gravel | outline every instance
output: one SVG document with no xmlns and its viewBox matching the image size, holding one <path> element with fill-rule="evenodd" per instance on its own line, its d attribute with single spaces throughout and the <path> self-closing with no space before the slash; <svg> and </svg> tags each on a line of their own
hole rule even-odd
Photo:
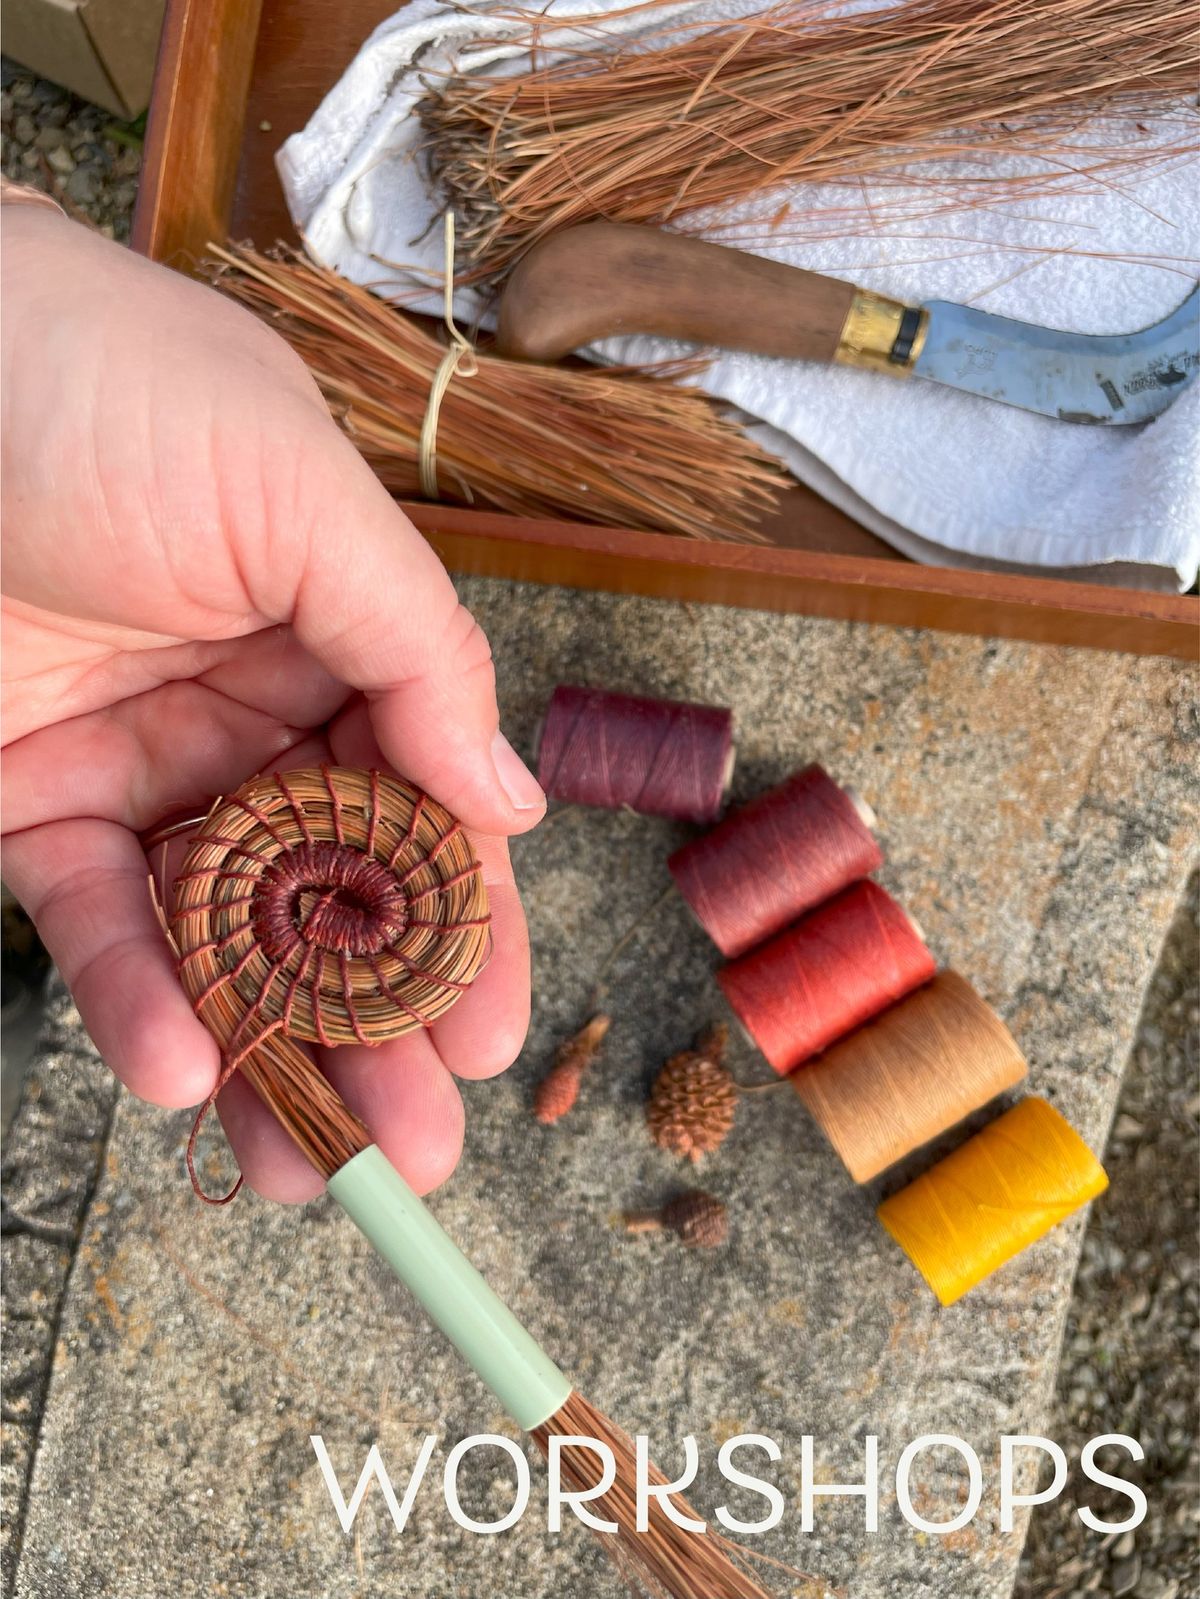
<svg viewBox="0 0 1200 1599">
<path fill-rule="evenodd" d="M 141 161 L 140 124 L 121 123 L 110 114 L 4 59 L 0 64 L 0 157 L 6 177 L 50 193 L 77 219 L 90 221 L 105 236 L 125 242 L 128 238 Z"/>
</svg>

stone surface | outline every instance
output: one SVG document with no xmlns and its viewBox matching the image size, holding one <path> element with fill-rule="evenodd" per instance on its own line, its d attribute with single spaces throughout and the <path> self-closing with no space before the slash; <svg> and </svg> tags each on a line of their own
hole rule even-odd
<svg viewBox="0 0 1200 1599">
<path fill-rule="evenodd" d="M 861 1599 L 999 1599 L 1011 1589 L 1023 1532 L 999 1533 L 993 1464 L 999 1433 L 1044 1428 L 1084 1218 L 1078 1216 L 949 1311 L 942 1311 L 873 1219 L 873 1203 L 932 1155 L 857 1191 L 787 1092 L 744 1102 L 731 1138 L 698 1174 L 730 1207 L 732 1240 L 721 1252 L 686 1252 L 662 1237 L 626 1238 L 615 1213 L 659 1202 L 698 1175 L 649 1145 L 641 1118 L 645 1085 L 660 1063 L 721 1011 L 713 952 L 676 899 L 665 899 L 608 978 L 614 1028 L 570 1118 L 546 1130 L 529 1116 L 529 1094 L 560 1040 L 584 1019 L 604 955 L 666 885 L 664 857 L 684 834 L 668 822 L 567 810 L 514 850 L 533 932 L 535 1015 L 525 1054 L 504 1079 L 465 1087 L 470 1129 L 461 1169 L 433 1202 L 442 1220 L 588 1394 L 628 1426 L 648 1430 L 668 1471 L 683 1433 L 696 1434 L 706 1465 L 695 1498 L 708 1507 L 724 1498 L 712 1467 L 719 1442 L 738 1431 L 765 1431 L 784 1447 L 772 1474 L 789 1500 L 783 1527 L 757 1544 Z M 421 1435 L 511 1430 L 331 1205 L 286 1211 L 247 1195 L 226 1212 L 200 1208 L 182 1175 L 187 1119 L 122 1099 L 62 1310 L 15 1591 L 21 1597 L 271 1596 L 616 1595 L 623 1591 L 583 1532 L 548 1539 L 533 1510 L 516 1530 L 487 1540 L 458 1529 L 428 1482 L 402 1538 L 373 1492 L 350 1539 L 336 1525 L 307 1437 L 321 1432 L 348 1493 L 373 1439 L 401 1483 Z M 474 581 L 461 585 L 496 646 L 505 727 L 526 751 L 553 682 L 570 679 L 733 704 L 739 723 L 739 798 L 814 758 L 865 793 L 886 823 L 886 883 L 914 911 L 937 955 L 970 977 L 1009 1019 L 1032 1062 L 1032 1088 L 1051 1097 L 1096 1149 L 1103 1145 L 1145 989 L 1186 875 L 1195 733 L 1191 674 L 1172 663 Z M 975 1444 L 989 1474 L 982 1512 L 970 1527 L 944 1541 L 918 1535 L 899 1520 L 886 1481 L 903 1444 L 922 1432 L 953 1432 Z M 819 1505 L 816 1533 L 801 1537 L 796 1503 L 802 1433 L 813 1433 L 820 1477 L 854 1479 L 867 1432 L 880 1435 L 885 1487 L 880 1534 L 865 1537 L 856 1501 Z M 511 1476 L 479 1461 L 463 1474 L 464 1504 L 476 1514 L 502 1514 Z M 917 1508 L 944 1517 L 957 1499 L 957 1475 L 927 1456 Z M 768 1075 L 743 1043 L 730 1061 L 740 1079 Z"/>
<path fill-rule="evenodd" d="M 6 1593 L 11 1585 L 23 1529 L 25 1488 L 42 1418 L 64 1287 L 102 1162 L 118 1086 L 92 1047 L 68 998 L 60 992 L 44 1019 L 36 1061 L 24 1082 L 18 1122 L 5 1142 L 3 1165 L 3 1414 L 0 1486 L 6 1510 L 0 1529 L 0 1564 Z"/>
<path fill-rule="evenodd" d="M 1094 1209 L 1084 1242 L 1068 1320 L 1050 1434 L 1075 1453 L 1090 1436 L 1115 1427 L 1139 1439 L 1147 1458 L 1133 1473 L 1149 1498 L 1146 1521 L 1112 1542 L 1092 1536 L 1073 1514 L 1074 1480 L 1055 1507 L 1039 1511 L 1032 1524 L 1016 1599 L 1053 1599 L 1095 1580 L 1101 1593 L 1111 1592 L 1132 1573 L 1135 1599 L 1194 1599 L 1200 1592 L 1200 1430 L 1197 1411 L 1196 1356 L 1200 1351 L 1200 1266 L 1196 1246 L 1200 1201 L 1196 1181 L 1200 1007 L 1200 878 L 1193 877 L 1148 994 L 1105 1157 L 1113 1188 L 1107 1203 Z"/>
</svg>

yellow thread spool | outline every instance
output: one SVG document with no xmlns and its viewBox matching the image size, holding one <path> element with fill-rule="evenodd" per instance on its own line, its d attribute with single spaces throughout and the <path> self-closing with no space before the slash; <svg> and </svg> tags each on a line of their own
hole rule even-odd
<svg viewBox="0 0 1200 1599">
<path fill-rule="evenodd" d="M 1011 1258 L 1100 1193 L 1109 1185 L 1105 1172 L 1081 1138 L 1052 1106 L 1038 1097 L 1025 1098 L 878 1208 L 878 1219 L 917 1267 L 943 1305 L 950 1305 Z"/>
</svg>

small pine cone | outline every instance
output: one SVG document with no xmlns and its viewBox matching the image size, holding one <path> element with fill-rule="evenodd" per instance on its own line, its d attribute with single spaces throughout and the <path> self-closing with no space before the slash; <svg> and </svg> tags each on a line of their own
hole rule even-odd
<svg viewBox="0 0 1200 1599">
<path fill-rule="evenodd" d="M 611 1017 L 599 1013 L 573 1036 L 560 1045 L 553 1066 L 534 1091 L 533 1107 L 535 1118 L 544 1125 L 552 1125 L 572 1109 L 577 1099 L 583 1072 L 596 1056 L 611 1024 Z"/>
<path fill-rule="evenodd" d="M 728 1217 L 725 1205 L 717 1198 L 702 1190 L 690 1190 L 669 1201 L 661 1211 L 662 1224 L 674 1231 L 687 1248 L 715 1248 L 724 1243 L 728 1235 Z"/>
<path fill-rule="evenodd" d="M 687 1051 L 673 1057 L 662 1069 L 653 1084 L 646 1112 L 648 1126 L 654 1142 L 665 1150 L 688 1157 L 694 1162 L 719 1147 L 732 1127 L 739 1093 L 726 1068 L 699 1051 Z"/>
<path fill-rule="evenodd" d="M 535 1118 L 544 1125 L 552 1125 L 572 1109 L 577 1099 L 583 1069 L 572 1061 L 557 1063 L 535 1088 L 533 1104 Z"/>
</svg>

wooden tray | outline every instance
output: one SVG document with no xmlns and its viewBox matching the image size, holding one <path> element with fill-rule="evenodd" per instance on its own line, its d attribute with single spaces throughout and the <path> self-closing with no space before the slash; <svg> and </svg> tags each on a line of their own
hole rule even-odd
<svg viewBox="0 0 1200 1599">
<path fill-rule="evenodd" d="M 1192 658 L 1200 636 L 1200 599 L 1058 580 L 930 567 L 908 561 L 815 494 L 800 487 L 790 492 L 770 528 L 771 546 L 749 547 L 419 504 L 405 508 L 453 570 L 694 600 Z M 273 154 L 286 135 L 300 128 L 375 25 L 397 8 L 392 0 L 168 0 L 133 235 L 136 249 L 186 272 L 210 240 L 250 239 L 262 248 L 293 235 L 273 165 Z"/>
</svg>

